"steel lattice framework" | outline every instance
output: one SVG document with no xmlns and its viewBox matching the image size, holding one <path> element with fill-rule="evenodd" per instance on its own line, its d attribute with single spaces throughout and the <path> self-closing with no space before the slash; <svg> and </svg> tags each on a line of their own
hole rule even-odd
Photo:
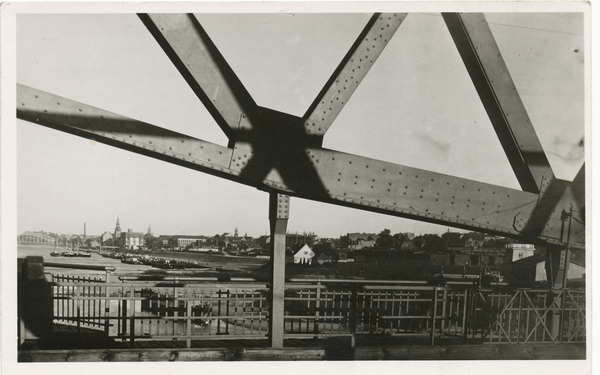
<svg viewBox="0 0 600 375">
<path fill-rule="evenodd" d="M 569 248 L 585 249 L 585 163 L 573 181 L 556 179 L 483 13 L 442 14 L 445 22 L 519 182 L 522 190 L 508 188 L 322 148 L 323 137 L 408 14 L 377 14 L 373 16 L 304 115 L 299 117 L 258 106 L 195 17 L 190 14 L 140 14 L 139 17 L 229 139 L 227 147 L 218 145 L 22 85 L 17 86 L 17 117 L 28 121 L 244 184 L 270 193 L 271 253 L 272 281 L 269 302 L 269 338 L 273 347 L 283 347 L 285 263 L 285 237 L 289 212 L 289 196 L 293 196 L 401 217 L 511 237 L 547 246 L 556 254 L 555 286 L 565 286 Z"/>
<path fill-rule="evenodd" d="M 407 15 L 398 13 L 374 15 L 302 118 L 258 106 L 225 60 L 195 17 L 187 14 L 140 14 L 140 18 L 229 139 L 228 148 L 125 117 L 22 85 L 18 86 L 18 117 L 36 123 L 248 185 L 263 190 L 429 222 L 514 237 L 531 242 L 561 245 L 566 241 L 565 212 L 574 212 L 570 240 L 571 246 L 583 248 L 585 244 L 584 207 L 584 164 L 574 181 L 563 181 L 555 177 L 483 14 L 443 14 L 444 19 L 521 186 L 521 191 L 321 148 L 323 137 Z M 277 176 L 269 173 L 273 168 L 279 172 Z"/>
</svg>

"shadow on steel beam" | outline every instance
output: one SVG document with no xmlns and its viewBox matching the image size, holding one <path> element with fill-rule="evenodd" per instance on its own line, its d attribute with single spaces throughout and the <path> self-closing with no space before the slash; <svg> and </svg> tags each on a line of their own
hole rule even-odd
<svg viewBox="0 0 600 375">
<path fill-rule="evenodd" d="M 323 136 L 308 134 L 301 118 L 264 108 L 259 108 L 257 113 L 248 115 L 249 124 L 253 129 L 238 129 L 236 139 L 242 144 L 248 144 L 251 148 L 252 154 L 247 164 L 242 168 L 240 177 L 252 180 L 261 183 L 273 169 L 277 170 L 286 187 L 294 191 L 306 191 L 309 187 L 312 193 L 320 196 L 327 197 L 326 189 L 316 170 L 315 165 L 319 161 L 309 158 L 309 148 L 321 148 Z"/>
</svg>

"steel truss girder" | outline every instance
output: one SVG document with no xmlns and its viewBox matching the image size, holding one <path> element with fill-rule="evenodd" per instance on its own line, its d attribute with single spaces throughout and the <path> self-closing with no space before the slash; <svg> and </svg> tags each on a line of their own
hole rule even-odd
<svg viewBox="0 0 600 375">
<path fill-rule="evenodd" d="M 443 17 L 483 104 L 511 165 L 523 190 L 539 194 L 544 183 L 554 180 L 554 175 L 552 169 L 523 104 L 484 15 L 480 13 L 444 13 Z"/>
<path fill-rule="evenodd" d="M 264 190 L 391 215 L 520 238 L 532 242 L 564 243 L 561 210 L 568 210 L 577 203 L 582 192 L 583 169 L 573 183 L 554 179 L 543 195 L 507 188 L 321 148 L 318 139 L 295 139 L 295 135 L 302 134 L 302 119 L 270 110 L 259 108 L 252 117 L 242 114 L 234 149 L 217 145 L 112 113 L 25 86 L 19 84 L 17 92 L 18 104 L 17 114 L 18 118 L 183 166 L 215 175 Z M 585 230 L 582 220 L 572 222 L 571 247 L 585 247 Z"/>
<path fill-rule="evenodd" d="M 386 46 L 407 15 L 406 13 L 375 13 L 348 52 L 303 117 L 306 131 L 313 134 L 324 135 L 332 124 Z"/>
<path fill-rule="evenodd" d="M 252 98 L 193 14 L 140 14 L 139 17 L 196 94 L 203 103 L 229 139 L 233 142 L 233 134 L 239 123 L 242 113 L 252 113 L 256 108 L 256 104 Z"/>
</svg>

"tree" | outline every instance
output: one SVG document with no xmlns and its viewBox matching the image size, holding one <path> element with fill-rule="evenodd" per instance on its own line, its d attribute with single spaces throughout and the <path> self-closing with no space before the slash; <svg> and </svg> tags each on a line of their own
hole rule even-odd
<svg viewBox="0 0 600 375">
<path fill-rule="evenodd" d="M 391 235 L 391 231 L 389 229 L 385 229 L 381 232 L 380 232 L 379 236 L 375 243 L 375 247 L 382 249 L 390 249 L 393 247 L 394 243 L 393 238 Z"/>
<path fill-rule="evenodd" d="M 346 249 L 348 248 L 350 244 L 350 240 L 348 235 L 344 236 L 340 236 L 339 243 L 340 250 L 341 249 Z"/>
<path fill-rule="evenodd" d="M 442 238 L 437 235 L 433 234 L 427 234 L 420 236 L 416 237 L 413 241 L 419 250 L 429 253 L 440 252 L 448 251 L 447 250 L 446 242 Z"/>
<path fill-rule="evenodd" d="M 316 253 L 325 253 L 328 255 L 332 253 L 333 247 L 331 243 L 327 242 L 320 242 L 316 244 L 315 244 L 312 250 Z"/>
<path fill-rule="evenodd" d="M 397 249 L 400 249 L 401 246 L 408 237 L 402 233 L 398 233 L 393 235 L 393 247 Z"/>
</svg>

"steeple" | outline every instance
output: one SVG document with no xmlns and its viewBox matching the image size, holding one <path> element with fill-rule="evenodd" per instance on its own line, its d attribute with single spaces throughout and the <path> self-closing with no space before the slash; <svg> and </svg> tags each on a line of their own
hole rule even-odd
<svg viewBox="0 0 600 375">
<path fill-rule="evenodd" d="M 121 237 L 121 231 L 119 217 L 117 219 L 115 231 L 114 235 L 115 239 L 117 239 Z"/>
<path fill-rule="evenodd" d="M 152 235 L 151 225 L 149 223 L 148 231 L 148 235 Z"/>
<path fill-rule="evenodd" d="M 238 230 L 237 226 L 236 226 L 234 234 L 234 237 L 238 237 Z"/>
</svg>

